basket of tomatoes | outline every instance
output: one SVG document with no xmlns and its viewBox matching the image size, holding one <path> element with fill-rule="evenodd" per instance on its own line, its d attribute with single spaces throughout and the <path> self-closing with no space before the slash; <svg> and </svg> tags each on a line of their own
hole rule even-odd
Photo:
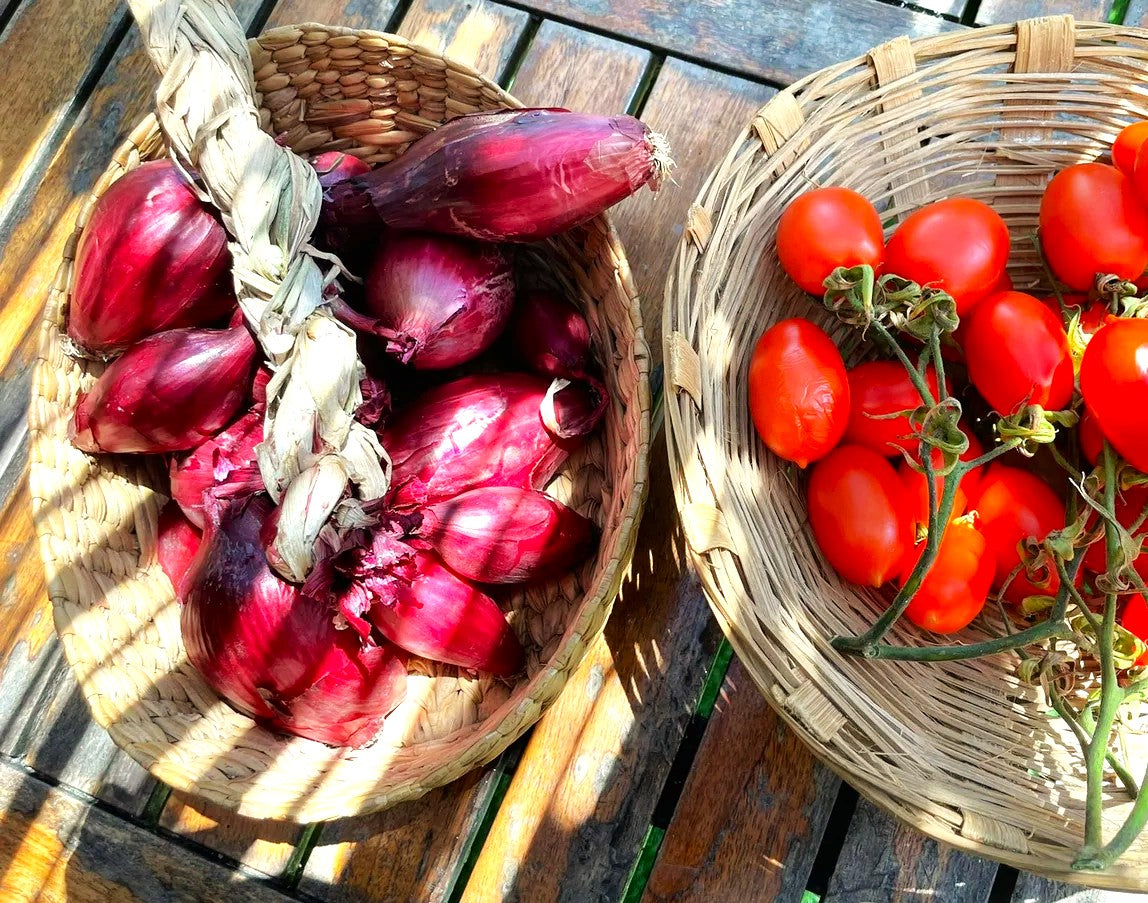
<svg viewBox="0 0 1148 903">
<path fill-rule="evenodd" d="M 133 0 L 130 6 L 160 77 L 156 108 L 119 149 L 81 213 L 45 313 L 30 415 L 32 498 L 57 631 L 94 718 L 121 747 L 168 785 L 253 817 L 311 822 L 359 814 L 419 796 L 492 759 L 529 728 L 553 700 L 604 624 L 632 553 L 646 490 L 649 418 L 648 355 L 626 257 L 604 211 L 665 173 L 665 147 L 638 119 L 526 109 L 483 76 L 395 35 L 316 24 L 278 27 L 247 43 L 227 0 Z"/>
<path fill-rule="evenodd" d="M 874 802 L 945 843 L 1062 880 L 1128 890 L 1148 890 L 1148 705 L 1148 558 L 1142 554 L 1148 510 L 1148 105 L 1136 86 L 1148 57 L 1148 32 L 1056 17 L 915 41 L 901 39 L 800 81 L 761 108 L 697 199 L 668 282 L 665 327 L 668 445 L 685 534 L 712 608 L 762 690 L 814 752 Z"/>
</svg>

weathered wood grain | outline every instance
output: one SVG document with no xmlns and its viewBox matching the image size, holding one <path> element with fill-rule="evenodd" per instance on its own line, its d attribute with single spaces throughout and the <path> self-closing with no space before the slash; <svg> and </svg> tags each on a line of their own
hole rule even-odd
<svg viewBox="0 0 1148 903">
<path fill-rule="evenodd" d="M 841 781 L 817 762 L 797 736 L 790 732 L 771 708 L 739 660 L 733 660 L 645 889 L 644 903 L 707 903 L 711 901 L 762 900 L 791 903 L 801 899 Z"/>
<path fill-rule="evenodd" d="M 175 903 L 275 903 L 289 899 L 273 889 L 246 878 L 78 800 L 9 765 L 0 763 L 0 899 L 8 903 Z"/>
<path fill-rule="evenodd" d="M 530 18 L 526 12 L 482 0 L 414 0 L 402 21 L 400 33 L 418 43 L 461 63 L 468 64 L 491 79 L 501 79 Z"/>
<path fill-rule="evenodd" d="M 529 6 L 538 11 L 661 49 L 667 52 L 710 63 L 747 75 L 783 85 L 825 66 L 865 53 L 873 46 L 898 35 L 926 36 L 961 27 L 955 23 L 932 15 L 873 0 L 701 0 L 615 0 L 611 2 L 576 0 L 530 0 Z"/>
<path fill-rule="evenodd" d="M 925 897 L 932 903 L 983 903 L 988 900 L 998 865 L 986 859 L 968 855 L 937 843 L 862 799 L 857 806 L 823 903 L 866 903 L 879 900 L 885 903 L 915 903 Z"/>
<path fill-rule="evenodd" d="M 105 49 L 119 39 L 127 17 L 126 6 L 116 0 L 40 0 L 26 5 L 5 30 L 0 45 L 0 123 L 5 123 L 0 135 L 0 241 L 5 223 L 19 208 L 19 199 L 35 184 L 62 132 L 67 129 L 77 102 L 82 102 L 86 84 L 102 69 Z"/>
<path fill-rule="evenodd" d="M 115 148 L 151 107 L 156 77 L 132 29 L 117 48 L 67 133 L 58 136 L 58 145 L 38 183 L 17 199 L 13 215 L 5 220 L 0 239 L 6 239 L 0 259 L 0 292 L 8 299 L 0 311 L 0 359 L 4 364 L 0 383 L 0 446 L 4 468 L 0 541 L 10 572 L 3 577 L 9 614 L 0 630 L 0 752 L 22 755 L 44 773 L 138 815 L 154 786 L 144 770 L 116 748 L 104 731 L 93 724 L 52 630 L 51 615 L 30 517 L 30 502 L 22 476 L 26 460 L 26 431 L 24 420 L 39 316 L 79 208 Z M 235 5 L 241 21 L 250 22 L 260 7 L 258 0 L 243 0 Z M 70 13 L 54 1 L 34 6 L 54 6 L 57 17 L 65 18 Z M 6 35 L 5 46 L 18 39 L 16 29 Z M 53 30 L 52 21 L 37 21 L 39 29 Z M 98 46 L 90 42 L 88 52 L 98 57 Z M 21 12 L 20 27 L 32 14 Z"/>
<path fill-rule="evenodd" d="M 642 300 L 645 331 L 654 365 L 661 361 L 661 314 L 666 274 L 682 232 L 688 209 L 712 167 L 723 157 L 739 133 L 748 126 L 753 113 L 774 93 L 770 88 L 670 58 L 664 63 L 640 116 L 645 123 L 668 138 L 676 166 L 670 179 L 656 194 L 645 189 L 618 205 L 611 213 L 621 238 Z"/>
<path fill-rule="evenodd" d="M 1148 24 L 1148 0 L 1131 0 L 1126 10 L 1123 20 L 1123 24 L 1144 26 Z"/>
<path fill-rule="evenodd" d="M 967 5 L 967 0 L 915 0 L 913 5 L 929 11 L 959 19 L 962 15 Z"/>
<path fill-rule="evenodd" d="M 651 60 L 651 54 L 645 50 L 547 20 L 539 29 L 509 91 L 525 104 L 541 106 L 573 102 L 570 98 L 579 98 L 578 111 L 602 114 L 622 113 L 630 108 L 634 92 Z M 591 94 L 580 87 L 589 82 L 597 85 L 599 90 Z"/>
<path fill-rule="evenodd" d="M 1061 883 L 1029 873 L 1020 873 L 1011 897 L 1011 903 L 1143 903 L 1148 899 L 1148 895 L 1117 892 L 1082 888 Z"/>
<path fill-rule="evenodd" d="M 400 900 L 417 903 L 440 903 L 448 898 L 468 842 L 484 812 L 497 777 L 497 767 L 490 767 L 470 774 L 417 800 L 368 817 L 344 820 L 324 826 L 318 843 L 309 858 L 299 887 L 320 899 L 347 903 Z"/>
<path fill-rule="evenodd" d="M 695 578 L 681 575 L 682 546 L 669 489 L 664 452 L 659 445 L 653 453 L 651 495 L 639 537 L 634 564 L 603 636 L 594 643 L 558 700 L 534 730 L 462 897 L 465 902 L 618 900 L 688 721 L 719 638 Z"/>
<path fill-rule="evenodd" d="M 982 0 L 975 19 L 977 24 L 1002 24 L 1033 17 L 1057 14 L 1071 14 L 1080 20 L 1097 21 L 1105 21 L 1112 4 L 1110 0 L 1057 0 L 1053 3 L 1046 0 Z"/>
</svg>

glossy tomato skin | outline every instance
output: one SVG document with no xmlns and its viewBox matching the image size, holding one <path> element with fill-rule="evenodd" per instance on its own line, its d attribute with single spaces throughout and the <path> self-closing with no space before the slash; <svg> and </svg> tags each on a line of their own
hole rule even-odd
<svg viewBox="0 0 1148 903">
<path fill-rule="evenodd" d="M 809 517 L 814 536 L 826 559 L 843 578 L 862 585 L 877 587 L 895 577 L 914 539 L 902 486 L 892 465 L 887 459 L 870 449 L 853 445 L 844 445 L 837 448 L 812 468 L 807 495 Z"/>
<path fill-rule="evenodd" d="M 847 426 L 850 406 L 849 384 L 843 360 L 834 343 L 824 331 L 807 319 L 795 318 L 777 323 L 765 332 L 757 344 L 749 366 L 748 392 L 751 415 L 759 436 L 771 451 L 803 468 L 827 454 L 838 444 Z"/>
<path fill-rule="evenodd" d="M 884 237 L 880 216 L 870 201 L 855 191 L 841 187 L 827 187 L 806 192 L 793 200 L 784 211 L 778 223 L 777 248 L 779 259 L 785 272 L 805 291 L 818 296 L 824 295 L 823 281 L 838 266 L 850 267 L 865 264 L 879 270 L 884 256 Z"/>
<path fill-rule="evenodd" d="M 1042 197 L 1039 218 L 1040 240 L 1044 255 L 1057 278 L 1076 291 L 1087 291 L 1092 288 L 1097 274 L 1114 274 L 1125 280 L 1133 280 L 1140 276 L 1148 265 L 1148 213 L 1138 196 L 1131 180 L 1114 167 L 1098 163 L 1085 163 L 1067 167 L 1053 178 Z"/>
<path fill-rule="evenodd" d="M 1016 467 L 995 462 L 987 468 L 976 490 L 969 498 L 969 511 L 978 513 L 977 525 L 985 539 L 988 552 L 995 562 L 994 587 L 999 588 L 1021 561 L 1018 545 L 1030 535 L 1042 541 L 1051 531 L 1065 527 L 1065 507 L 1053 490 L 1036 475 Z M 1060 582 L 1053 573 L 1048 587 L 1038 587 L 1030 581 L 1022 570 L 1011 583 L 1005 595 L 1010 602 L 1019 603 L 1027 595 L 1056 593 Z"/>
<path fill-rule="evenodd" d="M 1067 406 L 1071 399 L 1074 382 L 1073 366 L 1066 332 L 1059 318 L 1044 304 L 1033 296 L 1018 292 L 1004 292 L 985 299 L 973 312 L 964 329 L 963 341 L 970 379 L 974 386 L 998 413 L 1008 416 L 1027 403 L 1040 405 L 1048 410 L 1059 410 Z"/>
<path fill-rule="evenodd" d="M 1148 138 L 1148 122 L 1138 121 L 1124 127 L 1114 140 L 1111 151 L 1112 162 L 1115 167 L 1127 176 L 1132 177 L 1137 155 L 1141 147 Z"/>
<path fill-rule="evenodd" d="M 970 624 L 984 607 L 994 574 L 994 560 L 987 550 L 985 538 L 975 524 L 975 518 L 964 517 L 951 521 L 945 532 L 934 561 L 905 612 L 910 622 L 923 629 L 942 634 L 959 631 Z M 923 541 L 906 558 L 901 577 L 902 585 L 920 558 L 925 546 Z"/>
<path fill-rule="evenodd" d="M 1080 369 L 1080 387 L 1088 410 L 1093 414 L 1102 433 L 1121 456 L 1139 470 L 1148 472 L 1148 377 L 1148 320 L 1132 318 L 1115 318 L 1093 336 L 1084 353 Z"/>
<path fill-rule="evenodd" d="M 884 273 L 894 274 L 947 291 L 956 301 L 958 315 L 964 316 L 993 291 L 1004 274 L 1009 252 L 1009 232 L 1002 218 L 984 202 L 966 198 L 953 198 L 932 203 L 919 209 L 904 220 L 891 237 L 886 248 Z"/>
<path fill-rule="evenodd" d="M 1138 593 L 1129 596 L 1123 608 L 1119 621 L 1120 625 L 1140 639 L 1148 644 L 1148 603 L 1142 595 Z M 1135 662 L 1135 667 L 1148 667 L 1148 651 Z"/>
<path fill-rule="evenodd" d="M 1081 451 L 1087 461 L 1094 467 L 1099 465 L 1103 451 L 1104 436 L 1095 417 L 1086 407 L 1079 422 L 1078 437 Z"/>
<path fill-rule="evenodd" d="M 850 414 L 844 441 L 865 446 L 887 457 L 898 456 L 901 449 L 916 451 L 919 442 L 909 438 L 911 428 L 908 415 L 884 420 L 883 415 L 915 409 L 923 403 L 903 364 L 898 361 L 879 360 L 862 363 L 849 371 L 850 397 Z M 926 371 L 926 382 L 935 398 L 939 389 L 936 372 L 931 365 Z"/>
</svg>

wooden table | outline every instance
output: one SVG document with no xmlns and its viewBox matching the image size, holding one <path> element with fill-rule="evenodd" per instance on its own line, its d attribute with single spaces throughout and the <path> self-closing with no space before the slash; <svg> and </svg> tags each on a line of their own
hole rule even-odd
<svg viewBox="0 0 1148 903">
<path fill-rule="evenodd" d="M 654 443 L 651 492 L 634 565 L 609 624 L 560 699 L 533 732 L 490 766 L 411 804 L 345 822 L 301 827 L 251 821 L 173 794 L 120 752 L 90 719 L 54 634 L 33 533 L 26 483 L 26 410 L 37 320 L 82 195 L 102 171 L 113 149 L 149 108 L 155 80 L 120 0 L 0 0 L 0 524 L 0 900 L 165 901 L 600 901 L 987 901 L 1125 900 L 1121 895 L 1081 893 L 939 846 L 868 805 L 813 758 L 775 716 L 723 640 L 683 559 L 663 445 Z M 1148 0 L 706 0 L 237 0 L 238 13 L 254 34 L 267 25 L 320 21 L 399 32 L 492 74 L 525 102 L 603 112 L 630 111 L 670 137 L 677 161 L 676 184 L 621 204 L 615 217 L 642 292 L 654 363 L 659 363 L 662 283 L 688 204 L 741 125 L 781 85 L 902 33 L 918 36 L 1054 12 L 1148 24 Z"/>
</svg>

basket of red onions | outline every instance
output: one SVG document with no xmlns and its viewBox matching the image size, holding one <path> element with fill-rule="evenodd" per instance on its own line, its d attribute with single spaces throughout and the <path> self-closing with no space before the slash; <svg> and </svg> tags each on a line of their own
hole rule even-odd
<svg viewBox="0 0 1148 903">
<path fill-rule="evenodd" d="M 632 553 L 645 493 L 649 431 L 648 354 L 625 255 L 603 211 L 645 185 L 656 188 L 668 162 L 660 140 L 635 119 L 528 109 L 469 69 L 391 35 L 311 24 L 275 29 L 244 45 L 239 24 L 223 0 L 132 0 L 132 9 L 161 77 L 156 110 L 123 144 L 82 212 L 46 310 L 30 415 L 32 497 L 58 633 L 95 718 L 125 750 L 164 782 L 254 817 L 311 821 L 353 815 L 416 797 L 495 757 L 539 717 L 602 628 Z"/>
</svg>

